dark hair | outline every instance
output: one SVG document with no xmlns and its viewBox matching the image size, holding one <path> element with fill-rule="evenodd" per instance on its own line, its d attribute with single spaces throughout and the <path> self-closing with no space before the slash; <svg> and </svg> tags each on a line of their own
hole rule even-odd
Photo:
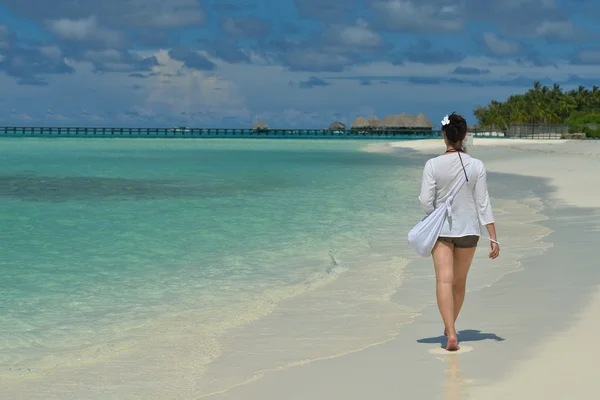
<svg viewBox="0 0 600 400">
<path fill-rule="evenodd" d="M 453 112 L 448 118 L 450 122 L 442 127 L 442 131 L 445 132 L 448 141 L 450 145 L 458 151 L 466 151 L 461 142 L 465 139 L 467 132 L 467 124 L 465 119 L 461 116 Z"/>
</svg>

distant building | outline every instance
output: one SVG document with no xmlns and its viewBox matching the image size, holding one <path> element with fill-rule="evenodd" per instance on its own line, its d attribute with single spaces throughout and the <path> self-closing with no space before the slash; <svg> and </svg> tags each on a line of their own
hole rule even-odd
<svg viewBox="0 0 600 400">
<path fill-rule="evenodd" d="M 369 125 L 369 127 L 373 129 L 377 128 L 380 124 L 380 122 L 381 122 L 377 116 L 374 116 L 368 119 Z"/>
<path fill-rule="evenodd" d="M 359 116 L 352 122 L 351 126 L 351 130 L 365 130 L 369 129 L 370 125 L 370 124 L 369 120 L 361 116 Z"/>
<path fill-rule="evenodd" d="M 404 130 L 411 131 L 427 131 L 433 129 L 433 123 L 429 120 L 421 113 L 417 115 L 409 115 L 405 113 L 400 114 L 391 114 L 380 120 L 376 116 L 368 119 L 360 116 L 355 119 L 352 124 L 352 130 L 369 131 L 375 130 L 394 131 Z"/>
<path fill-rule="evenodd" d="M 415 118 L 413 122 L 416 129 L 425 130 L 432 130 L 434 125 L 433 124 L 423 113 L 419 113 Z"/>
<path fill-rule="evenodd" d="M 377 127 L 378 130 L 433 130 L 433 123 L 430 121 L 421 113 L 417 115 L 409 115 L 405 113 L 401 114 L 395 114 L 387 115 L 384 119 L 380 121 Z"/>
<path fill-rule="evenodd" d="M 257 121 L 253 126 L 252 130 L 258 132 L 262 132 L 267 131 L 269 130 L 269 126 L 265 123 L 261 121 Z"/>
<path fill-rule="evenodd" d="M 342 122 L 336 121 L 329 125 L 328 130 L 333 131 L 344 131 L 346 130 L 346 126 Z"/>
</svg>

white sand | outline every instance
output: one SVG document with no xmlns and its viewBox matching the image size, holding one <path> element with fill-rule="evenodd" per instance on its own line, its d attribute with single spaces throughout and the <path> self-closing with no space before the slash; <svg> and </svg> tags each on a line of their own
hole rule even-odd
<svg viewBox="0 0 600 400">
<path fill-rule="evenodd" d="M 600 238 L 600 213 L 590 213 L 589 208 L 598 207 L 600 180 L 595 174 L 600 166 L 600 142 L 521 140 L 476 138 L 470 152 L 483 159 L 489 172 L 531 176 L 548 180 L 557 189 L 552 198 L 555 206 L 581 207 L 553 222 L 555 235 L 552 243 L 537 240 L 547 234 L 549 230 L 538 224 L 545 222 L 536 212 L 537 202 L 494 201 L 503 253 L 499 262 L 486 260 L 485 249 L 479 249 L 469 283 L 488 282 L 502 264 L 520 272 L 507 275 L 500 281 L 481 291 L 469 293 L 458 326 L 462 349 L 458 354 L 449 354 L 441 350 L 438 335 L 443 328 L 435 305 L 430 307 L 411 324 L 399 326 L 397 338 L 356 352 L 266 373 L 254 381 L 208 397 L 212 399 L 256 400 L 286 400 L 443 399 L 447 400 L 472 399 L 593 399 L 600 386 L 594 361 L 600 358 L 600 350 L 593 339 L 600 330 L 600 293 L 594 285 L 600 281 L 600 273 L 596 273 L 594 246 Z M 53 397 L 38 390 L 38 398 L 196 399 L 194 392 L 200 382 L 191 380 L 186 387 L 173 388 L 172 396 L 159 395 L 165 384 L 146 376 L 139 378 L 148 383 L 143 396 L 127 387 L 116 388 L 108 378 L 118 372 L 106 369 L 94 376 L 72 376 L 97 382 L 87 392 L 77 387 L 61 387 L 64 397 Z M 370 151 L 402 153 L 406 148 L 434 156 L 445 149 L 440 140 L 425 140 L 370 145 Z M 413 296 L 422 294 L 410 290 L 410 267 L 405 273 L 408 283 L 398 291 L 398 303 L 403 304 Z M 572 300 L 592 288 L 596 293 L 585 303 L 578 303 Z M 171 365 L 153 364 L 157 371 L 170 368 L 175 379 L 178 371 L 176 362 Z M 0 398 L 19 398 L 16 392 L 10 392 L 0 385 Z M 412 263 L 412 268 L 431 268 L 429 259 Z M 134 364 L 126 367 L 130 374 L 142 370 Z M 375 314 L 371 328 L 375 334 L 379 323 Z M 566 319 L 573 307 L 578 311 L 572 320 Z M 236 353 L 222 362 L 236 363 Z M 269 350 L 267 346 L 254 348 L 261 352 Z M 435 302 L 433 285 L 429 294 Z M 350 291 L 356 288 L 337 288 Z M 372 301 L 390 301 L 386 298 Z"/>
<path fill-rule="evenodd" d="M 596 286 L 600 277 L 595 271 L 596 263 L 594 247 L 600 231 L 600 214 L 587 214 L 586 207 L 597 207 L 600 196 L 600 180 L 595 173 L 600 167 L 600 142 L 475 139 L 471 152 L 476 156 L 481 153 L 488 171 L 546 178 L 556 189 L 553 199 L 556 206 L 581 207 L 573 215 L 553 222 L 558 229 L 550 256 L 523 260 L 524 272 L 513 274 L 487 290 L 468 295 L 459 328 L 465 326 L 493 331 L 488 333 L 471 333 L 471 340 L 463 343 L 463 351 L 456 355 L 441 352 L 435 338 L 428 344 L 415 344 L 415 339 L 434 335 L 442 328 L 437 310 L 433 307 L 413 324 L 402 327 L 403 332 L 397 339 L 359 352 L 269 374 L 257 381 L 210 398 L 243 400 L 352 399 L 476 399 L 580 399 L 595 398 L 600 387 L 595 360 L 600 360 L 600 350 L 594 340 L 600 329 L 600 292 Z M 428 140 L 371 145 L 370 151 L 401 151 L 406 148 L 433 155 L 443 150 L 443 143 Z M 566 306 L 575 295 L 586 289 L 595 293 L 573 316 Z M 519 226 L 507 227 L 500 223 L 500 241 L 509 242 L 512 235 L 519 236 Z M 506 157 L 490 157 L 489 162 L 483 153 L 497 150 L 506 151 Z M 504 332 L 507 341 L 494 341 L 495 332 Z M 553 285 L 561 285 L 569 291 L 556 291 Z"/>
<path fill-rule="evenodd" d="M 501 161 L 484 161 L 488 171 L 493 172 L 517 174 L 549 179 L 557 190 L 556 197 L 567 204 L 581 207 L 596 207 L 600 205 L 598 201 L 599 197 L 590 193 L 590 189 L 598 185 L 600 178 L 592 171 L 597 171 L 600 164 L 600 141 L 584 141 L 519 139 L 475 138 L 472 147 L 468 150 L 476 156 L 479 148 L 493 148 L 504 149 L 522 156 L 509 162 Z M 445 145 L 441 140 L 418 140 L 379 144 L 375 144 L 369 147 L 373 151 L 392 152 L 399 149 L 409 149 L 424 153 L 435 155 L 444 151 Z"/>
<path fill-rule="evenodd" d="M 598 395 L 600 384 L 598 377 L 600 357 L 600 349 L 597 345 L 597 337 L 600 332 L 600 290 L 597 290 L 587 307 L 579 313 L 574 324 L 567 330 L 555 335 L 541 345 L 532 357 L 521 362 L 508 379 L 482 388 L 477 388 L 471 391 L 471 397 L 479 400 L 516 398 L 521 399 L 580 399 L 593 398 Z M 487 171 L 520 174 L 549 179 L 556 188 L 558 199 L 566 204 L 578 207 L 600 207 L 600 176 L 596 174 L 600 169 L 600 141 L 581 142 L 577 141 L 551 140 L 541 141 L 531 140 L 475 139 L 472 151 L 476 153 L 478 147 L 498 147 L 505 146 L 521 152 L 535 153 L 535 157 L 521 159 L 516 162 L 486 162 Z M 414 150 L 425 152 L 432 150 L 439 150 L 440 144 L 433 141 L 393 143 L 394 148 L 408 147 Z M 564 249 L 568 251 L 567 242 Z"/>
<path fill-rule="evenodd" d="M 481 400 L 528 399 L 562 400 L 567 399 L 592 399 L 599 395 L 600 385 L 598 378 L 600 355 L 600 350 L 597 344 L 597 337 L 600 330 L 600 291 L 597 291 L 588 306 L 577 318 L 577 322 L 566 331 L 558 334 L 540 346 L 533 357 L 520 363 L 508 379 L 483 388 L 476 388 L 471 391 L 472 398 Z"/>
</svg>

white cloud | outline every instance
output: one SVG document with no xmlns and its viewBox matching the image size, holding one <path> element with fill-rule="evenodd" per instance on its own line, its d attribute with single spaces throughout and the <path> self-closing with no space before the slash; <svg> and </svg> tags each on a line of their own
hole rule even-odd
<svg viewBox="0 0 600 400">
<path fill-rule="evenodd" d="M 143 104 L 153 110 L 168 111 L 175 114 L 186 113 L 191 114 L 205 111 L 222 113 L 223 115 L 245 117 L 247 113 L 243 98 L 232 80 L 212 74 L 208 74 L 197 70 L 189 70 L 183 67 L 183 63 L 170 58 L 167 50 L 162 50 L 155 54 L 159 61 L 160 65 L 154 69 L 159 75 L 145 79 L 142 84 L 147 96 Z"/>
<path fill-rule="evenodd" d="M 339 39 L 339 43 L 345 46 L 364 48 L 372 48 L 380 46 L 382 44 L 383 40 L 381 36 L 369 27 L 368 23 L 363 19 L 358 19 L 355 26 L 344 26 L 339 29 L 337 33 Z"/>
<path fill-rule="evenodd" d="M 596 65 L 600 64 L 600 50 L 583 50 L 578 53 L 578 61 L 583 64 L 596 64 Z"/>
<path fill-rule="evenodd" d="M 99 26 L 96 16 L 89 16 L 91 17 L 80 19 L 66 19 L 66 18 L 50 21 L 48 23 L 49 29 L 62 39 L 71 41 L 84 42 L 94 41 L 102 43 L 108 47 L 118 47 L 122 45 L 124 41 L 123 36 L 118 32 Z"/>
<path fill-rule="evenodd" d="M 535 35 L 540 37 L 553 38 L 563 40 L 570 40 L 575 39 L 578 35 L 577 30 L 575 26 L 572 21 L 543 21 L 535 30 Z"/>
<path fill-rule="evenodd" d="M 387 28 L 392 30 L 418 32 L 460 32 L 464 27 L 465 21 L 458 6 L 454 5 L 439 6 L 438 4 L 424 4 L 420 1 L 400 0 L 372 0 L 373 8 L 379 12 Z"/>
<path fill-rule="evenodd" d="M 483 37 L 484 43 L 490 52 L 491 51 L 494 55 L 501 56 L 506 56 L 515 55 L 519 53 L 520 49 L 520 45 L 515 42 L 499 38 L 495 33 L 489 32 L 484 32 Z"/>
<path fill-rule="evenodd" d="M 39 21 L 58 20 L 67 17 L 72 20 L 79 21 L 87 19 L 91 16 L 97 17 L 100 25 L 119 28 L 175 28 L 202 25 L 206 19 L 199 0 L 104 0 L 86 1 L 64 0 L 3 0 L 2 4 L 19 16 Z"/>
</svg>

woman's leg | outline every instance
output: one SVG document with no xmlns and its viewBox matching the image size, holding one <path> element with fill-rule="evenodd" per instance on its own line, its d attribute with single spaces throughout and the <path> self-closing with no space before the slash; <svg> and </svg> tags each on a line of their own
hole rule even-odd
<svg viewBox="0 0 600 400">
<path fill-rule="evenodd" d="M 444 241 L 438 240 L 432 251 L 432 256 L 434 264 L 436 277 L 436 294 L 439 311 L 441 315 L 448 334 L 448 343 L 446 347 L 447 350 L 458 350 L 458 342 L 454 323 L 455 319 L 453 287 L 454 283 L 454 245 Z"/>
<path fill-rule="evenodd" d="M 466 290 L 466 285 L 467 277 L 476 249 L 475 247 L 469 248 L 462 248 L 454 247 L 454 257 L 453 261 L 454 265 L 454 278 L 453 285 L 454 307 L 454 321 L 456 321 L 464 302 Z"/>
</svg>

